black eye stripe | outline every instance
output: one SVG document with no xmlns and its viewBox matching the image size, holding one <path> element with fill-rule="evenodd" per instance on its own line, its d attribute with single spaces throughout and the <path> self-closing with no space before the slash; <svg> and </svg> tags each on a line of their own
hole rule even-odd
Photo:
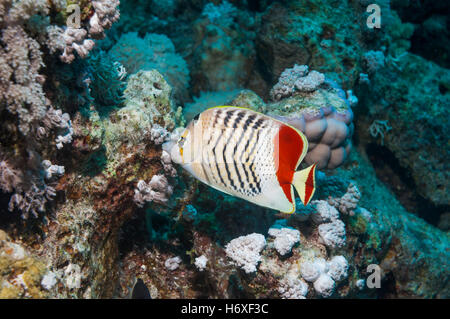
<svg viewBox="0 0 450 319">
<path fill-rule="evenodd" d="M 198 114 L 194 117 L 194 121 L 197 121 L 199 119 L 200 113 Z"/>
</svg>

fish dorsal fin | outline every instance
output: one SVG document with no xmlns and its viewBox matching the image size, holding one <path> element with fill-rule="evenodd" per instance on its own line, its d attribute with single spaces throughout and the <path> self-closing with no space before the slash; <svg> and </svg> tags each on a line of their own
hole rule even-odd
<svg viewBox="0 0 450 319">
<path fill-rule="evenodd" d="M 211 107 L 206 110 L 209 110 L 219 108 L 237 108 L 247 110 L 258 113 L 260 113 L 247 107 L 235 106 L 231 106 L 223 105 L 221 106 L 217 106 Z"/>
</svg>

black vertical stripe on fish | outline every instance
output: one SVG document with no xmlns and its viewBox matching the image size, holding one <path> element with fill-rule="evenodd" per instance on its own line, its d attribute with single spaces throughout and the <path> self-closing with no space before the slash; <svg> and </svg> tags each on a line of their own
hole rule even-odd
<svg viewBox="0 0 450 319">
<path fill-rule="evenodd" d="M 266 120 L 262 118 L 258 119 L 252 126 L 252 128 L 257 129 L 258 129 L 261 124 Z"/>
<path fill-rule="evenodd" d="M 251 130 L 250 135 L 250 137 L 248 138 L 240 157 L 240 163 L 242 163 L 242 166 L 246 177 L 246 181 L 248 181 L 249 185 L 252 190 L 252 192 L 254 188 L 250 180 L 250 176 L 248 170 L 248 156 L 244 161 L 244 156 L 246 155 L 246 151 L 247 151 L 249 147 L 250 141 L 252 141 L 255 131 L 256 130 Z M 256 117 L 257 116 L 251 115 L 250 115 L 246 121 L 246 129 Z M 244 129 L 244 134 L 249 130 L 245 129 Z M 255 191 L 252 193 L 256 193 L 256 189 Z"/>
<path fill-rule="evenodd" d="M 256 140 L 253 146 L 251 151 L 248 155 L 247 158 L 247 162 L 250 159 L 253 153 L 258 145 L 260 133 L 260 130 L 257 130 L 256 134 L 257 134 Z"/>
<path fill-rule="evenodd" d="M 246 176 L 246 180 L 248 180 L 248 174 L 245 169 L 244 163 L 242 163 L 242 157 L 239 159 L 239 154 L 237 154 L 237 150 L 239 146 L 243 140 L 244 137 L 246 132 L 244 129 L 241 129 L 241 133 L 239 137 L 233 150 L 233 154 L 232 156 L 235 168 L 240 185 L 241 190 L 245 192 L 245 184 L 243 179 L 242 181 L 242 177 L 239 169 L 241 166 Z M 244 112 L 241 112 L 242 116 L 240 119 L 235 121 L 236 126 L 234 127 L 237 127 L 238 122 L 240 122 L 245 115 Z M 249 142 L 250 141 L 247 141 L 247 147 Z M 245 152 L 245 148 L 244 147 L 243 152 Z"/>
<path fill-rule="evenodd" d="M 237 126 L 242 119 L 245 115 L 245 112 L 242 111 L 238 113 L 233 124 L 233 128 L 235 128 L 236 130 Z"/>
<path fill-rule="evenodd" d="M 256 185 L 259 194 L 261 191 L 261 187 L 253 168 L 254 164 L 254 162 L 252 162 L 249 167 L 250 172 L 252 176 L 253 180 Z M 257 135 L 256 140 L 252 149 L 248 156 L 246 161 L 248 161 L 251 157 L 257 146 L 259 142 L 260 134 L 261 130 L 257 130 Z M 253 186 L 253 183 L 250 184 Z"/>
<path fill-rule="evenodd" d="M 215 127 L 222 112 L 220 109 L 216 111 L 214 115 L 215 116 L 214 121 L 212 127 L 213 128 Z"/>
<path fill-rule="evenodd" d="M 250 167 L 249 167 L 251 172 L 256 185 L 256 187 L 258 192 L 256 193 L 261 193 L 261 188 L 260 181 L 258 180 L 254 171 L 254 163 L 251 163 Z"/>
<path fill-rule="evenodd" d="M 244 130 L 247 130 L 249 125 L 251 124 L 256 117 L 256 116 L 257 115 L 253 114 L 251 115 L 247 118 L 247 119 L 244 124 Z"/>
<path fill-rule="evenodd" d="M 242 179 L 241 175 L 239 171 L 238 165 L 242 166 L 242 163 L 238 163 L 235 157 L 236 151 L 238 147 L 239 143 L 238 141 L 235 146 L 233 151 L 233 155 L 235 171 L 236 171 L 240 186 L 240 190 L 244 190 L 245 188 L 244 182 Z"/>
<path fill-rule="evenodd" d="M 225 117 L 224 120 L 224 126 L 227 127 L 228 127 L 228 122 L 231 118 L 235 112 L 237 110 L 231 110 L 227 112 Z"/>
<path fill-rule="evenodd" d="M 231 159 L 233 163 L 236 174 L 234 175 L 236 175 L 241 186 L 241 188 L 237 187 L 234 182 L 235 182 L 233 178 L 231 176 L 230 171 L 228 165 L 228 160 L 226 157 L 226 151 L 231 139 L 233 138 L 235 131 L 233 130 L 224 147 L 223 151 L 223 155 L 225 162 L 225 168 L 227 172 L 228 178 L 234 190 L 241 192 L 244 187 L 242 179 L 236 164 L 236 160 L 234 156 L 236 149 L 239 145 L 240 139 L 238 140 L 237 141 L 232 154 Z M 244 115 L 244 112 L 239 112 L 234 120 L 233 127 L 236 128 L 242 119 Z M 240 137 L 241 138 L 242 137 L 242 133 Z"/>
<path fill-rule="evenodd" d="M 244 166 L 244 170 L 246 175 L 249 182 L 249 186 L 255 195 L 261 193 L 261 187 L 258 180 L 256 175 L 253 169 L 254 163 L 251 163 L 248 167 L 249 170 L 252 176 L 253 180 L 250 180 L 249 175 L 247 172 L 247 170 L 246 166 Z M 259 139 L 260 130 L 256 130 L 256 140 L 254 144 L 253 145 L 252 150 L 248 154 L 245 163 L 248 163 L 249 160 L 255 150 L 257 145 L 258 145 Z M 253 139 L 253 135 L 252 133 L 252 137 Z"/>
<path fill-rule="evenodd" d="M 211 127 L 212 131 L 215 128 L 219 118 L 220 118 L 221 112 L 222 114 L 221 110 L 217 110 L 214 114 L 214 120 Z M 214 135 L 215 134 L 211 134 L 209 139 L 207 143 L 207 145 L 210 145 L 212 139 Z"/>
<path fill-rule="evenodd" d="M 212 151 L 214 155 L 214 160 L 217 171 L 217 173 L 222 183 L 225 187 L 229 187 L 228 186 L 225 182 L 220 171 L 218 164 L 218 158 L 216 152 L 216 148 L 219 142 L 220 141 L 223 134 L 224 130 L 222 130 L 220 136 L 219 134 L 219 138 L 216 141 L 215 145 L 212 150 Z"/>
<path fill-rule="evenodd" d="M 223 149 L 223 155 L 225 167 L 225 171 L 226 169 L 228 179 L 230 182 L 231 187 L 236 191 L 238 191 L 238 189 L 235 184 L 234 181 L 234 180 L 231 176 L 230 170 L 228 164 L 228 160 L 226 156 L 226 151 L 231 139 L 234 135 L 235 130 L 233 130 L 227 140 Z M 240 120 L 241 119 L 236 118 L 234 123 L 237 124 Z M 235 162 L 234 158 L 232 156 L 232 161 Z M 230 112 L 227 113 L 230 114 Z"/>
</svg>

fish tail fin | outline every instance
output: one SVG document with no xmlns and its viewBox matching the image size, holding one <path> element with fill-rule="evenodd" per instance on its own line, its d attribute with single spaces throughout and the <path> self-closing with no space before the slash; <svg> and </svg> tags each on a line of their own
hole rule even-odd
<svg viewBox="0 0 450 319">
<path fill-rule="evenodd" d="M 293 179 L 293 184 L 299 195 L 301 200 L 305 206 L 309 203 L 314 194 L 315 190 L 315 172 L 316 164 L 314 164 L 300 171 L 295 172 Z"/>
</svg>

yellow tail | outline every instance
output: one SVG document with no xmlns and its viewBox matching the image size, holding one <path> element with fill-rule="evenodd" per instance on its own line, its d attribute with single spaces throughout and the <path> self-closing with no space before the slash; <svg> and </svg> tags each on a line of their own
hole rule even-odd
<svg viewBox="0 0 450 319">
<path fill-rule="evenodd" d="M 309 167 L 300 171 L 294 173 L 293 184 L 299 195 L 301 200 L 305 206 L 309 203 L 314 194 L 315 190 L 315 172 L 316 164 L 314 164 Z"/>
</svg>

